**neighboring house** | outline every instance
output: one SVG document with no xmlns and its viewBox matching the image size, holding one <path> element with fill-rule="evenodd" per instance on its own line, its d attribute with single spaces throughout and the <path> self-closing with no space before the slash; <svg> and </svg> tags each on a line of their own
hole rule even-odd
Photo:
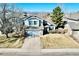
<svg viewBox="0 0 79 59">
<path fill-rule="evenodd" d="M 67 22 L 70 26 L 73 32 L 74 31 L 79 31 L 79 20 L 68 18 L 67 17 L 63 18 L 64 21 L 68 21 Z"/>
<path fill-rule="evenodd" d="M 26 36 L 40 36 L 40 35 L 43 35 L 45 31 L 48 32 L 49 30 L 52 30 L 52 29 L 55 30 L 55 25 L 53 24 L 48 23 L 48 22 L 36 16 L 30 16 L 24 19 L 24 23 L 26 27 L 26 29 L 25 29 L 25 34 L 26 34 Z M 47 31 L 46 30 L 47 30 Z"/>
<path fill-rule="evenodd" d="M 72 36 L 78 36 L 79 38 L 79 20 L 73 19 L 71 20 L 70 18 L 66 18 L 65 16 L 64 20 L 65 22 L 66 20 L 69 25 L 72 31 Z"/>
</svg>

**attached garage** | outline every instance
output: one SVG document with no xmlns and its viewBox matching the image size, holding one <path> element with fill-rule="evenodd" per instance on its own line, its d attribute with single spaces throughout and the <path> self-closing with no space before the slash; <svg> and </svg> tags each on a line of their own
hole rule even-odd
<svg viewBox="0 0 79 59">
<path fill-rule="evenodd" d="M 41 30 L 26 30 L 27 36 L 33 36 L 31 37 L 43 35 L 43 31 Z"/>
</svg>

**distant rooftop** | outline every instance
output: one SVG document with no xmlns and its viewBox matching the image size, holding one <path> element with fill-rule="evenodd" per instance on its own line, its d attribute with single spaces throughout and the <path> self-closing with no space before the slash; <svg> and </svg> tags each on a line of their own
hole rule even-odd
<svg viewBox="0 0 79 59">
<path fill-rule="evenodd" d="M 79 23 L 72 22 L 68 22 L 68 23 L 70 26 L 72 30 L 78 30 L 79 32 Z"/>
</svg>

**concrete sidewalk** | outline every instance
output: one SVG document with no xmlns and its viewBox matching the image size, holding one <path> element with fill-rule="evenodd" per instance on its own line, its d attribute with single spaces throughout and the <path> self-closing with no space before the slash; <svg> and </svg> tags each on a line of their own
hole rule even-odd
<svg viewBox="0 0 79 59">
<path fill-rule="evenodd" d="M 41 49 L 39 54 L 39 52 L 35 52 L 31 51 L 33 52 L 28 52 L 28 50 L 26 49 L 16 49 L 4 48 L 5 49 L 0 49 L 0 55 L 5 56 L 67 56 L 65 55 L 69 56 L 73 56 L 74 55 L 79 56 L 79 49 L 68 49 L 70 48 L 64 49 Z"/>
</svg>

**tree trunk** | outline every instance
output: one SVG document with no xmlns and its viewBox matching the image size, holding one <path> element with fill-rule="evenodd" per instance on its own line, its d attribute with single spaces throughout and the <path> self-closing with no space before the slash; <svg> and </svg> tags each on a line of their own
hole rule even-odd
<svg viewBox="0 0 79 59">
<path fill-rule="evenodd" d="M 9 38 L 8 33 L 6 33 L 6 37 Z"/>
</svg>

